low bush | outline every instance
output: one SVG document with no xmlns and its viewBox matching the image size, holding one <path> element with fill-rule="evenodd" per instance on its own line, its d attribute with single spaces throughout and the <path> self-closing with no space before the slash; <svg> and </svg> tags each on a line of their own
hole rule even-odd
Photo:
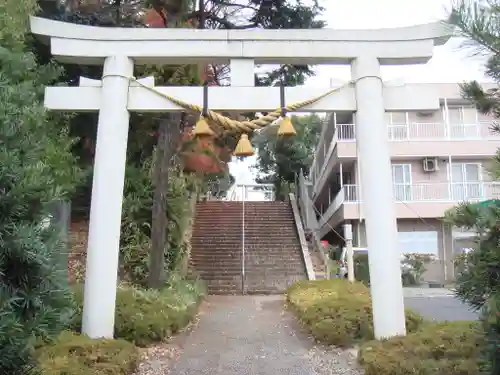
<svg viewBox="0 0 500 375">
<path fill-rule="evenodd" d="M 365 375 L 445 375 L 474 375 L 479 374 L 479 363 L 477 359 L 482 345 L 483 335 L 477 322 L 446 322 L 444 323 L 429 323 L 424 325 L 421 330 L 403 337 L 398 337 L 383 341 L 370 341 L 362 345 L 359 354 L 359 361 L 365 370 Z"/>
<path fill-rule="evenodd" d="M 351 346 L 357 342 L 370 340 L 374 338 L 371 300 L 369 290 L 364 284 L 357 282 L 351 283 L 344 279 L 330 279 L 332 280 L 302 281 L 291 286 L 287 294 L 287 299 L 290 307 L 296 314 L 300 320 L 317 340 L 328 344 L 345 347 Z M 406 324 L 408 332 L 415 332 L 423 322 L 423 317 L 407 309 L 406 314 Z"/>
<path fill-rule="evenodd" d="M 70 332 L 63 332 L 60 336 L 50 343 L 42 346 L 36 349 L 36 357 L 38 361 L 38 365 L 41 375 L 128 375 L 134 372 L 138 364 L 139 358 L 139 353 L 137 348 L 133 344 L 123 340 L 93 340 L 83 335 Z"/>
<path fill-rule="evenodd" d="M 117 290 L 116 312 L 115 319 L 115 337 L 127 340 L 139 346 L 145 346 L 153 342 L 161 341 L 185 327 L 196 315 L 198 304 L 204 293 L 204 287 L 197 281 L 174 280 L 161 291 L 140 289 L 132 286 L 122 285 Z M 79 286 L 74 289 L 77 306 L 77 311 L 73 318 L 72 328 L 79 333 L 81 329 L 83 298 L 83 287 Z"/>
<path fill-rule="evenodd" d="M 358 281 L 362 282 L 366 285 L 369 285 L 370 283 L 369 265 L 368 260 L 368 254 L 356 254 L 354 257 L 354 271 L 355 279 Z"/>
</svg>

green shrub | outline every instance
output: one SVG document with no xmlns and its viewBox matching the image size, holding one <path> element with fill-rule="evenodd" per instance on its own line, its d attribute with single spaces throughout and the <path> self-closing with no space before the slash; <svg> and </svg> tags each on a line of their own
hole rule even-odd
<svg viewBox="0 0 500 375">
<path fill-rule="evenodd" d="M 34 55 L 28 52 L 30 48 L 24 42 L 29 33 L 27 15 L 34 13 L 37 7 L 37 0 L 3 0 L 0 4 L 0 13 L 9 15 L 0 17 L 0 77 L 1 82 L 0 97 L 0 374 L 19 375 L 29 373 L 34 363 L 31 347 L 33 337 L 56 337 L 64 328 L 70 313 L 71 297 L 67 289 L 66 262 L 63 261 L 65 249 L 57 226 L 49 216 L 54 205 L 70 196 L 78 182 L 80 171 L 71 152 L 75 142 L 68 135 L 67 124 L 63 116 L 48 113 L 43 106 L 44 86 L 60 79 L 62 71 L 52 64 L 39 65 Z"/>
<path fill-rule="evenodd" d="M 474 375 L 479 374 L 478 358 L 482 344 L 483 335 L 479 328 L 479 324 L 475 322 L 446 322 L 444 323 L 428 323 L 421 330 L 403 337 L 398 337 L 383 341 L 370 341 L 362 345 L 359 354 L 359 361 L 365 370 L 365 375 L 459 375 Z"/>
<path fill-rule="evenodd" d="M 351 283 L 344 279 L 330 279 L 332 280 L 303 281 L 296 283 L 288 290 L 287 299 L 291 308 L 302 322 L 316 339 L 328 344 L 346 347 L 361 341 L 371 340 L 374 336 L 373 329 L 371 300 L 369 290 L 364 284 L 357 282 Z M 417 330 L 423 322 L 423 317 L 407 309 L 406 314 L 407 331 L 412 332 Z"/>
<path fill-rule="evenodd" d="M 139 353 L 137 348 L 132 344 L 123 340 L 93 340 L 85 336 L 69 332 L 63 332 L 59 337 L 52 342 L 37 348 L 36 353 L 39 369 L 42 375 L 129 375 L 136 369 L 139 359 Z"/>
<path fill-rule="evenodd" d="M 365 284 L 365 285 L 369 285 L 370 283 L 369 265 L 368 260 L 368 254 L 355 254 L 354 259 L 354 271 L 355 279 Z"/>
<path fill-rule="evenodd" d="M 140 289 L 130 286 L 120 286 L 117 290 L 116 312 L 115 319 L 115 337 L 127 340 L 139 346 L 145 346 L 153 342 L 161 341 L 185 327 L 196 315 L 198 304 L 204 292 L 202 286 L 197 282 L 176 280 L 161 291 Z M 83 288 L 79 285 L 75 290 L 75 297 L 78 307 L 74 317 L 72 327 L 75 331 L 80 332 L 81 328 L 83 299 Z"/>
</svg>

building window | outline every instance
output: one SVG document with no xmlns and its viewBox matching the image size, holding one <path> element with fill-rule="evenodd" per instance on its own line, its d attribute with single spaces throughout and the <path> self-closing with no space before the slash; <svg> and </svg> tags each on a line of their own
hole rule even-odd
<svg viewBox="0 0 500 375">
<path fill-rule="evenodd" d="M 479 134 L 478 119 L 478 113 L 476 108 L 468 106 L 460 106 L 456 107 L 452 106 L 448 108 L 448 114 L 450 130 L 450 134 L 451 138 L 465 139 L 476 138 L 481 134 Z"/>
<path fill-rule="evenodd" d="M 398 246 L 401 254 L 413 253 L 422 254 L 431 254 L 438 258 L 439 247 L 438 242 L 438 231 L 414 231 L 412 232 L 398 232 Z"/>
<path fill-rule="evenodd" d="M 479 199 L 483 197 L 483 190 L 481 172 L 481 163 L 452 163 L 450 169 L 451 193 L 453 201 L 465 201 L 473 199 Z"/>
<path fill-rule="evenodd" d="M 394 196 L 397 201 L 412 201 L 412 193 L 411 186 L 412 182 L 411 173 L 411 164 L 392 164 L 392 173 L 394 188 Z"/>
</svg>

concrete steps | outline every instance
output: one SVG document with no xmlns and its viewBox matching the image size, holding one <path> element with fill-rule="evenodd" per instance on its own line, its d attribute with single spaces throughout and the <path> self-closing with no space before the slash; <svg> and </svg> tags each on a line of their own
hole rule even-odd
<svg viewBox="0 0 500 375">
<path fill-rule="evenodd" d="M 213 201 L 197 203 L 190 263 L 207 285 L 210 294 L 241 294 L 244 283 L 244 294 L 268 294 L 283 293 L 290 284 L 307 277 L 293 215 L 290 204 L 286 202 L 245 202 L 245 278 L 242 278 L 243 202 Z"/>
</svg>

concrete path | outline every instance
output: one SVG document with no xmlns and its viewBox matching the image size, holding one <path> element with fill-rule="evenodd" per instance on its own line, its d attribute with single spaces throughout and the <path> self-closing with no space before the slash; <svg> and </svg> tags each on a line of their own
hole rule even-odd
<svg viewBox="0 0 500 375">
<path fill-rule="evenodd" d="M 283 297 L 279 296 L 214 296 L 209 298 L 200 318 L 199 323 L 185 339 L 177 359 L 173 361 L 170 373 L 178 375 L 319 375 L 339 374 L 354 375 L 360 374 L 354 359 L 349 353 L 313 345 L 312 341 L 302 335 L 292 316 L 283 310 Z"/>
</svg>

